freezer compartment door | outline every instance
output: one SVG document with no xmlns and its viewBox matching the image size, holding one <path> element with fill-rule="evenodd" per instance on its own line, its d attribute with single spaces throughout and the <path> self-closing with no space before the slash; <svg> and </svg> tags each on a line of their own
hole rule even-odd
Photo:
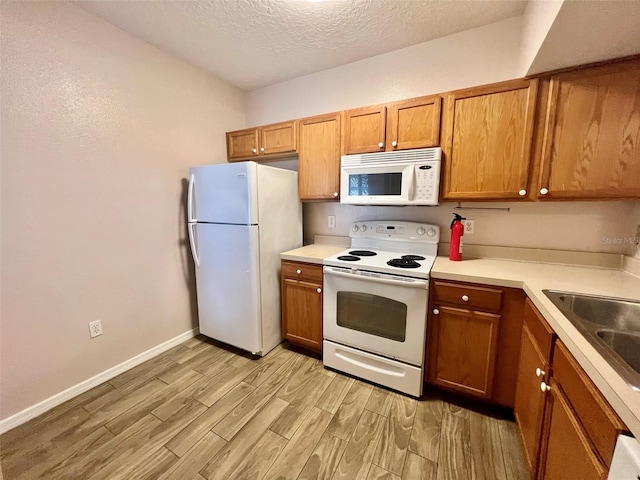
<svg viewBox="0 0 640 480">
<path fill-rule="evenodd" d="M 196 267 L 197 296 L 200 333 L 220 341 L 254 353 L 261 352 L 262 346 L 259 276 L 259 230 L 257 226 L 206 224 L 197 223 L 192 229 L 194 247 L 199 263 Z"/>
<path fill-rule="evenodd" d="M 246 225 L 258 223 L 257 186 L 256 164 L 252 162 L 240 162 L 236 163 L 211 165 L 190 168 L 188 196 L 188 219 L 189 223 L 200 222 Z"/>
</svg>

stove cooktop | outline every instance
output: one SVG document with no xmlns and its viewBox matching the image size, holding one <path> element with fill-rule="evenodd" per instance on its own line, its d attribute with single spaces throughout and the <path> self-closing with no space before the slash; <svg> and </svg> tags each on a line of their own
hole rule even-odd
<svg viewBox="0 0 640 480">
<path fill-rule="evenodd" d="M 324 265 L 350 268 L 375 272 L 393 274 L 424 279 L 429 278 L 430 271 L 435 260 L 435 256 L 421 255 L 415 255 L 415 260 L 409 254 L 405 254 L 401 252 L 395 252 L 376 250 L 374 256 L 359 257 L 354 255 L 349 255 L 354 249 L 349 249 L 324 259 L 323 263 Z M 409 258 L 401 258 L 404 256 Z"/>
</svg>

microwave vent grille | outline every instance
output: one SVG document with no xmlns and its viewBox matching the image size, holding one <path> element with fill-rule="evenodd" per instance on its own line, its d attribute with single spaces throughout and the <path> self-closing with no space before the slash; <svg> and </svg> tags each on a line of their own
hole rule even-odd
<svg viewBox="0 0 640 480">
<path fill-rule="evenodd" d="M 342 156 L 342 165 L 346 166 L 374 164 L 396 162 L 410 162 L 433 161 L 441 161 L 441 148 L 431 148 L 410 150 L 387 152 L 381 152 L 350 155 Z"/>
</svg>

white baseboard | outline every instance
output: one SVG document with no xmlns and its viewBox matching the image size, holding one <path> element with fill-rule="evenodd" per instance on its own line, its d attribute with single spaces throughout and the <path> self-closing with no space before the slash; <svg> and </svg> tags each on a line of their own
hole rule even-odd
<svg viewBox="0 0 640 480">
<path fill-rule="evenodd" d="M 107 381 L 124 372 L 148 360 L 193 337 L 198 334 L 198 329 L 194 329 L 183 333 L 173 338 L 119 364 L 42 401 L 23 410 L 7 418 L 0 421 L 0 434 L 4 433 L 32 419 L 76 396 L 87 391 L 96 386 Z"/>
</svg>

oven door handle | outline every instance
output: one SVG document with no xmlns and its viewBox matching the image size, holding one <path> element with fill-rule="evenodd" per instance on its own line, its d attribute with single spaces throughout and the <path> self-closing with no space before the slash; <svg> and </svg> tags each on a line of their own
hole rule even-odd
<svg viewBox="0 0 640 480">
<path fill-rule="evenodd" d="M 387 278 L 382 278 L 360 275 L 354 275 L 354 274 L 335 271 L 330 267 L 325 266 L 323 270 L 325 275 L 331 275 L 348 278 L 355 280 L 360 280 L 373 282 L 386 284 L 411 288 L 428 289 L 428 281 L 416 280 L 409 282 Z"/>
</svg>

